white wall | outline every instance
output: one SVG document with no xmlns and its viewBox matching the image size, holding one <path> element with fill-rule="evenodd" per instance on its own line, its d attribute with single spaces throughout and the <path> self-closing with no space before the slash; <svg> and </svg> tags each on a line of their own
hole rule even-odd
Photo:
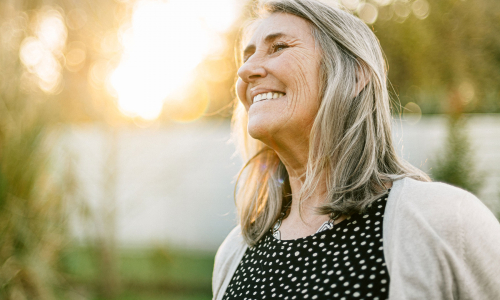
<svg viewBox="0 0 500 300">
<path fill-rule="evenodd" d="M 72 153 L 79 188 L 78 193 L 84 204 L 89 206 L 94 215 L 91 222 L 83 222 L 77 217 L 76 208 L 72 210 L 73 231 L 76 237 L 81 238 L 103 228 L 103 220 L 98 218 L 105 211 L 116 212 L 116 220 L 106 219 L 114 224 L 120 245 L 149 246 L 157 244 L 208 250 L 215 250 L 235 224 L 235 218 L 233 197 L 234 179 L 241 165 L 240 159 L 234 156 L 234 146 L 229 143 L 229 121 L 204 121 L 190 124 L 180 124 L 159 129 L 121 129 L 116 132 L 115 153 L 113 149 L 112 134 L 94 126 L 68 128 L 62 144 Z M 489 174 L 484 191 L 479 195 L 492 209 L 497 209 L 500 199 L 500 115 L 478 115 L 470 116 L 469 129 L 471 140 L 476 152 L 478 167 Z M 431 161 L 442 145 L 446 135 L 445 120 L 443 116 L 426 116 L 413 126 L 404 122 L 395 122 L 394 133 L 397 148 L 405 159 L 427 171 L 431 166 Z M 116 174 L 114 180 L 107 180 L 106 174 Z"/>
</svg>

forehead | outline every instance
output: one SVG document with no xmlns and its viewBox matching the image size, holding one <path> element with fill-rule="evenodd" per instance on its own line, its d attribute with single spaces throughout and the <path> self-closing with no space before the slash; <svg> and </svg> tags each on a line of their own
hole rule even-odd
<svg viewBox="0 0 500 300">
<path fill-rule="evenodd" d="M 312 35 L 311 26 L 306 20 L 294 15 L 286 13 L 274 13 L 265 18 L 255 21 L 247 30 L 244 40 L 244 44 L 257 44 L 265 39 L 268 35 L 272 34 L 281 33 L 291 38 L 295 38 L 306 41 L 313 41 L 314 39 Z"/>
</svg>

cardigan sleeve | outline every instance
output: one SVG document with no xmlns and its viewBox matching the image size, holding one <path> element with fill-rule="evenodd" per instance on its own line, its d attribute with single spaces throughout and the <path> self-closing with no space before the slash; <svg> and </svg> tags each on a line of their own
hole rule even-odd
<svg viewBox="0 0 500 300">
<path fill-rule="evenodd" d="M 461 295 L 460 299 L 500 299 L 500 224 L 490 210 L 477 198 L 468 192 L 460 203 L 459 212 L 460 233 L 462 253 L 462 257 L 465 268 L 464 277 L 459 287 L 459 290 Z"/>
<path fill-rule="evenodd" d="M 240 226 L 238 225 L 230 232 L 219 248 L 215 257 L 214 267 L 212 279 L 212 284 L 213 300 L 222 299 L 222 298 L 229 283 L 237 267 L 247 248 L 247 246 L 242 237 Z"/>
<path fill-rule="evenodd" d="M 500 299 L 500 225 L 492 213 L 478 198 L 463 190 L 443 183 L 421 182 L 407 178 L 394 182 L 385 211 L 383 235 L 384 243 L 384 252 L 390 277 L 389 299 L 399 300 L 420 299 L 447 300 L 452 299 Z"/>
</svg>

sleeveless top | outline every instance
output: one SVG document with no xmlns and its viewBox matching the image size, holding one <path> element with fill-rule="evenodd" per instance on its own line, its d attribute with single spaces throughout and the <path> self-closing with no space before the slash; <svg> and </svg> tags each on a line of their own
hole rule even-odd
<svg viewBox="0 0 500 300">
<path fill-rule="evenodd" d="M 257 299 L 388 299 L 389 276 L 383 253 L 383 246 L 382 227 L 385 207 L 388 195 L 384 196 L 373 202 L 363 214 L 355 214 L 337 224 L 331 229 L 302 238 L 291 240 L 279 240 L 273 237 L 271 229 L 255 246 L 247 249 L 234 274 L 223 298 L 224 300 Z"/>
</svg>

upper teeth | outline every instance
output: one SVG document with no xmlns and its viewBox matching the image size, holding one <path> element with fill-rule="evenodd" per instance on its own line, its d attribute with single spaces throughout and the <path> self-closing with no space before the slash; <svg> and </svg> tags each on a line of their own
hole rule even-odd
<svg viewBox="0 0 500 300">
<path fill-rule="evenodd" d="M 270 92 L 266 93 L 262 93 L 257 95 L 253 98 L 253 101 L 254 103 L 262 100 L 279 98 L 280 97 L 284 96 L 284 93 L 276 92 Z"/>
</svg>

